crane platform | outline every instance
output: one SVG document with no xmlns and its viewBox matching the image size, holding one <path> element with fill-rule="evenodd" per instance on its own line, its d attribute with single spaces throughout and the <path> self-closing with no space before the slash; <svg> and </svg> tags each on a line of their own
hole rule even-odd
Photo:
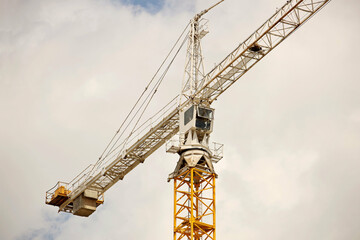
<svg viewBox="0 0 360 240">
<path fill-rule="evenodd" d="M 52 205 L 55 206 L 59 206 L 64 203 L 68 198 L 69 200 L 69 194 L 72 192 L 66 188 L 67 184 L 62 182 L 58 182 L 52 189 L 46 192 L 46 204 Z M 55 191 L 54 192 L 50 191 L 52 190 L 55 189 Z"/>
<path fill-rule="evenodd" d="M 215 229 L 214 225 L 208 224 L 195 220 L 194 223 L 194 227 L 193 231 L 195 232 L 199 232 L 203 231 L 207 233 L 214 230 Z M 177 229 L 174 230 L 176 231 L 183 234 L 188 235 L 190 234 L 190 224 L 189 220 L 185 220 Z"/>
<path fill-rule="evenodd" d="M 83 194 L 75 200 L 75 206 L 73 201 L 67 204 L 65 211 L 69 211 L 74 212 L 75 215 L 88 216 L 92 214 L 98 206 L 104 203 L 104 195 L 102 194 L 98 195 L 96 192 L 89 190 L 85 190 Z M 71 197 L 71 191 L 68 187 L 69 184 L 64 182 L 58 182 L 53 188 L 46 192 L 46 199 L 45 203 L 49 205 L 60 207 L 63 204 Z"/>
</svg>

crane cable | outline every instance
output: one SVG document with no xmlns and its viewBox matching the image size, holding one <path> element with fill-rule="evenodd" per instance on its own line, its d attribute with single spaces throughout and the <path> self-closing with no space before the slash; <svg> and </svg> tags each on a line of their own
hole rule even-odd
<svg viewBox="0 0 360 240">
<path fill-rule="evenodd" d="M 129 135 L 125 140 L 123 147 L 125 147 L 126 144 L 128 140 L 132 135 L 137 126 L 146 110 L 157 91 L 165 77 L 168 71 L 175 59 L 178 54 L 185 43 L 187 39 L 187 37 L 185 38 L 169 64 L 157 82 L 153 88 L 152 94 L 150 93 L 142 105 L 143 107 L 143 105 L 150 95 L 151 94 L 151 96 L 141 114 L 135 124 Z M 120 151 L 119 155 L 121 153 L 121 149 Z M 140 106 L 139 111 L 141 108 Z"/>
<path fill-rule="evenodd" d="M 140 101 L 143 97 L 145 93 L 148 89 L 163 66 L 184 34 L 189 26 L 191 24 L 189 23 L 188 23 L 178 38 L 168 54 L 159 67 L 152 78 L 147 85 L 144 90 L 139 97 L 129 113 L 127 115 L 125 119 L 120 126 L 113 136 L 110 141 L 107 145 L 105 149 L 99 157 L 93 168 L 94 169 L 96 165 L 99 165 L 99 163 L 111 154 L 113 149 L 119 140 L 127 129 L 129 125 L 133 120 L 148 98 L 150 96 L 151 92 L 150 93 L 141 105 L 130 121 L 125 128 L 118 137 L 114 143 L 113 143 L 113 142 L 116 137 L 120 132 L 131 115 L 136 108 Z M 150 99 L 150 102 L 156 92 L 170 66 L 179 52 L 183 45 L 186 39 L 187 38 L 185 38 L 175 55 L 163 74 L 162 74 L 160 78 L 152 89 L 152 91 L 154 90 L 155 86 L 157 86 L 155 90 Z M 136 122 L 138 123 L 145 110 L 149 104 L 150 103 L 148 103 L 142 113 L 138 121 Z M 133 128 L 132 132 L 131 132 L 129 137 L 127 139 L 132 135 L 134 128 Z M 103 157 L 105 153 L 108 149 L 108 151 L 105 157 Z M 112 143 L 113 144 L 109 150 L 109 148 Z"/>
<path fill-rule="evenodd" d="M 159 79 L 155 84 L 151 91 L 141 105 L 126 127 L 113 145 L 112 147 L 106 155 L 105 158 L 109 155 L 113 153 L 112 149 L 113 149 L 118 141 L 119 141 L 121 136 L 122 136 L 136 116 L 145 104 L 146 104 L 137 121 L 130 133 L 128 137 L 124 140 L 123 144 L 123 148 L 124 148 L 128 140 L 132 135 L 133 134 L 136 127 L 152 99 L 156 93 L 165 76 L 172 64 L 178 54 L 186 41 L 187 37 L 185 37 L 183 41 L 172 59 L 167 67 L 162 74 Z M 120 154 L 123 149 L 122 148 L 119 152 L 119 154 Z"/>
</svg>

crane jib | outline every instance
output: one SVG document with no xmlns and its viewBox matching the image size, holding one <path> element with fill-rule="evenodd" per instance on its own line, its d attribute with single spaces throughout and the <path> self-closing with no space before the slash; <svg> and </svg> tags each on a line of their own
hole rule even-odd
<svg viewBox="0 0 360 240">
<path fill-rule="evenodd" d="M 327 4 L 331 0 L 298 0 L 296 1 L 289 1 L 247 39 L 232 52 L 218 65 L 204 77 L 204 86 L 195 93 L 194 97 L 212 102 L 265 56 L 289 36 L 312 16 Z"/>
</svg>

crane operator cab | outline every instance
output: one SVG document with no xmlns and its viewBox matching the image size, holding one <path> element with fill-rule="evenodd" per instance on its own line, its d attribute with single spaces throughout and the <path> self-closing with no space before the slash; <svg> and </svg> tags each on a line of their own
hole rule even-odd
<svg viewBox="0 0 360 240">
<path fill-rule="evenodd" d="M 212 162 L 214 155 L 209 148 L 209 136 L 213 129 L 214 109 L 201 105 L 193 104 L 184 108 L 179 112 L 180 118 L 179 130 L 180 132 L 180 145 L 177 151 L 180 157 L 174 172 L 169 175 L 168 181 L 179 175 L 190 168 L 197 168 L 207 172 L 216 174 Z"/>
<path fill-rule="evenodd" d="M 191 105 L 186 108 L 180 111 L 180 133 L 181 137 L 185 140 L 190 130 L 192 130 L 192 132 L 196 132 L 198 140 L 201 142 L 205 136 L 208 136 L 212 132 L 213 128 L 214 113 L 214 109 L 199 105 Z"/>
</svg>

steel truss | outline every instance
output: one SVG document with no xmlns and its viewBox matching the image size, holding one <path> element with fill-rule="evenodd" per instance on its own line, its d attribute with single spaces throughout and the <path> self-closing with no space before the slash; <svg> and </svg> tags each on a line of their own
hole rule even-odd
<svg viewBox="0 0 360 240">
<path fill-rule="evenodd" d="M 181 174 L 174 178 L 174 240 L 186 239 L 191 240 L 216 240 L 215 216 L 216 218 L 215 209 L 215 174 L 203 169 L 192 167 L 182 172 Z"/>
<path fill-rule="evenodd" d="M 326 5 L 331 0 L 290 0 L 280 9 L 248 38 L 233 51 L 219 64 L 208 73 L 203 81 L 206 83 L 203 87 L 199 88 L 195 95 L 198 98 L 211 103 L 221 94 L 233 84 L 265 56 L 296 30 L 311 17 Z"/>
</svg>

